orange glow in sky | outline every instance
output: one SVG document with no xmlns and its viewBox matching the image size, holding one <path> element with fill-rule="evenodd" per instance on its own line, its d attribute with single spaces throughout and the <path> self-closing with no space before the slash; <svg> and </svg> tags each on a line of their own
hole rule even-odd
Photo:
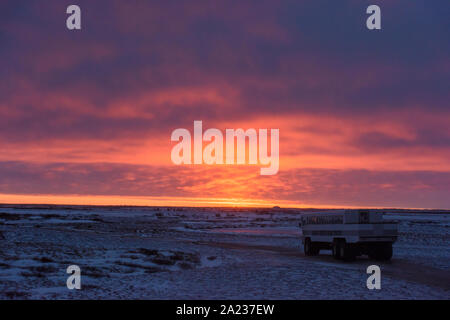
<svg viewBox="0 0 450 320">
<path fill-rule="evenodd" d="M 0 51 L 0 173 L 0 203 L 39 203 L 209 206 L 364 207 L 450 208 L 450 92 L 446 86 L 450 72 L 448 36 L 447 17 L 412 4 L 410 9 L 422 17 L 413 26 L 401 10 L 392 10 L 390 18 L 396 21 L 396 28 L 368 35 L 366 28 L 355 28 L 356 19 L 352 7 L 331 3 L 326 8 L 313 1 L 236 3 L 231 6 L 224 2 L 206 6 L 199 2 L 187 2 L 180 11 L 164 1 L 133 4 L 121 0 L 105 10 L 99 1 L 85 2 L 83 10 L 102 13 L 101 19 L 92 19 L 90 27 L 75 33 L 61 27 L 60 14 L 66 10 L 64 2 L 51 1 L 27 4 L 25 14 L 11 4 L 0 5 L 9 17 L 2 20 L 2 47 Z M 260 176 L 261 165 L 174 165 L 171 160 L 171 133 L 178 128 L 187 128 L 192 134 L 194 121 L 202 121 L 204 129 L 279 129 L 279 171 L 274 176 Z M 337 6 L 349 16 L 337 24 L 335 19 L 304 19 L 318 14 L 333 15 Z"/>
</svg>

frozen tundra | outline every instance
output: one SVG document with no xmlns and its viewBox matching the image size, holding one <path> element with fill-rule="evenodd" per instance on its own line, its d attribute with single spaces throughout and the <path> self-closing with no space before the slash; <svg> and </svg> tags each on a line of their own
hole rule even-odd
<svg viewBox="0 0 450 320">
<path fill-rule="evenodd" d="M 346 261 L 351 260 L 360 255 L 368 255 L 370 258 L 378 260 L 390 260 L 393 253 L 392 245 L 398 239 L 397 222 L 393 221 L 384 220 L 382 212 L 366 210 L 336 210 L 302 214 L 299 224 L 302 232 L 301 237 L 305 255 L 310 256 L 316 255 L 323 249 L 331 249 L 334 259 L 341 259 Z"/>
</svg>

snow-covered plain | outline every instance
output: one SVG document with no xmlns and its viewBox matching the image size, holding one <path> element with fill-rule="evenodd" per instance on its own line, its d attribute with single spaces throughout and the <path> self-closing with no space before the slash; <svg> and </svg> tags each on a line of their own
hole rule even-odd
<svg viewBox="0 0 450 320">
<path fill-rule="evenodd" d="M 301 248 L 298 225 L 300 210 L 212 208 L 76 207 L 48 206 L 0 206 L 0 299 L 264 299 L 450 299 L 450 212 L 409 212 L 394 210 L 385 214 L 387 218 L 399 221 L 399 239 L 394 246 L 394 256 L 391 262 L 381 263 L 362 257 L 349 264 L 333 260 L 328 251 L 322 251 L 318 257 L 305 257 Z M 380 265 L 382 273 L 381 290 L 368 290 L 366 286 L 366 267 L 373 264 Z M 74 264 L 81 268 L 81 290 L 69 290 L 66 286 L 67 277 L 66 268 Z"/>
</svg>

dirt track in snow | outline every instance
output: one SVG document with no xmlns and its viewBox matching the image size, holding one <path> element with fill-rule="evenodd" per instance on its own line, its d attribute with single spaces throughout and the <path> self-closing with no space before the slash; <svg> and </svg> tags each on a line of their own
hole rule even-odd
<svg viewBox="0 0 450 320">
<path fill-rule="evenodd" d="M 357 258 L 357 260 L 350 262 L 335 261 L 330 254 L 321 254 L 315 257 L 307 257 L 298 249 L 286 247 L 266 245 L 256 245 L 244 243 L 226 242 L 194 242 L 197 244 L 223 248 L 227 249 L 246 250 L 254 251 L 259 250 L 281 255 L 295 257 L 309 261 L 313 264 L 316 263 L 326 263 L 337 268 L 363 270 L 369 263 L 379 265 L 383 274 L 393 278 L 404 280 L 446 290 L 450 290 L 450 271 L 440 269 L 428 266 L 421 265 L 404 259 L 393 259 L 392 261 L 386 262 L 373 261 L 362 258 Z"/>
</svg>

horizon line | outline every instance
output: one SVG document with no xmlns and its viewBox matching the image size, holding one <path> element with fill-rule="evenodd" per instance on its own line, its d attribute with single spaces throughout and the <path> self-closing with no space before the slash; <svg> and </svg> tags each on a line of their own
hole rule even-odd
<svg viewBox="0 0 450 320">
<path fill-rule="evenodd" d="M 134 207 L 165 207 L 218 208 L 267 208 L 271 209 L 275 208 L 286 209 L 380 209 L 413 210 L 450 210 L 445 208 L 408 207 L 404 206 L 378 206 L 356 205 L 311 204 L 297 202 L 286 200 L 271 200 L 249 199 L 225 198 L 174 197 L 136 196 L 106 195 L 57 195 L 45 194 L 39 195 L 35 194 L 31 195 L 19 194 L 0 194 L 0 206 L 9 205 L 34 205 L 75 206 L 101 206 Z"/>
</svg>

